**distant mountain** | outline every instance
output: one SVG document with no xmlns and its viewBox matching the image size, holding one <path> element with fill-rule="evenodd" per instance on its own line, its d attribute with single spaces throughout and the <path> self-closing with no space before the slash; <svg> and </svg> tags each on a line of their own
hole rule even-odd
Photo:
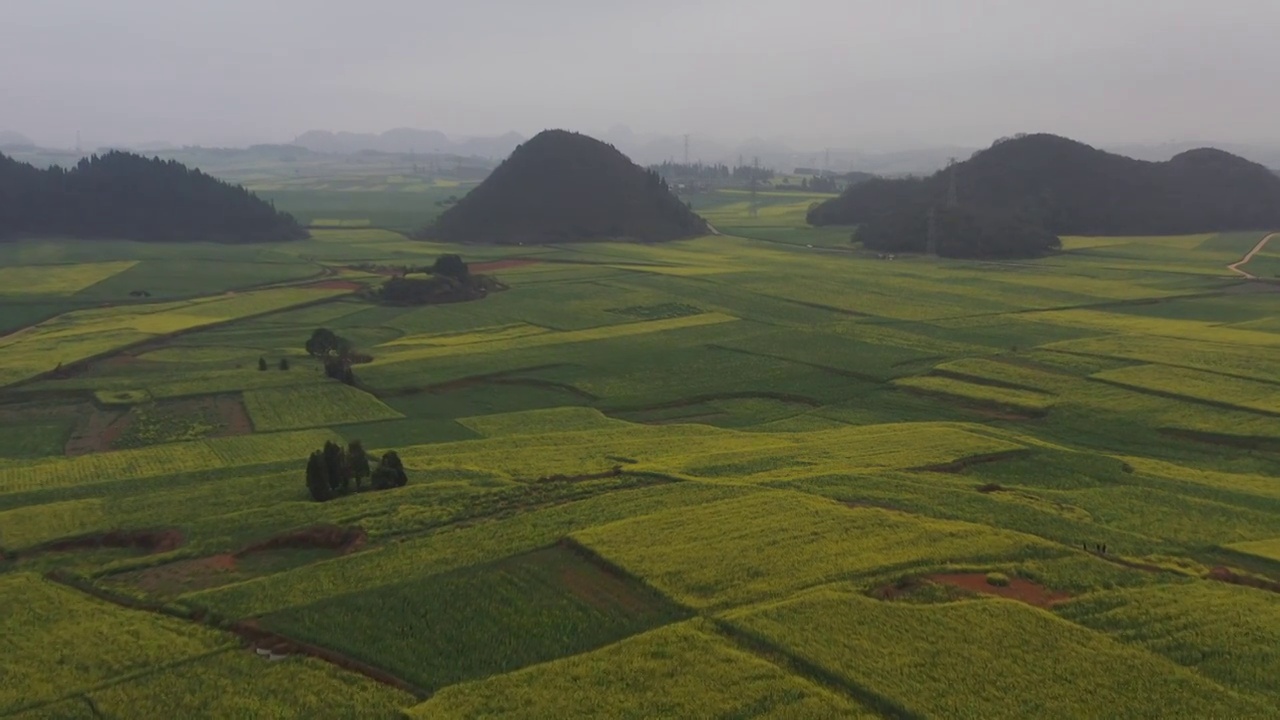
<svg viewBox="0 0 1280 720">
<path fill-rule="evenodd" d="M 34 147 L 34 142 L 24 135 L 11 131 L 0 130 L 0 148 L 14 147 L 17 148 L 25 148 Z"/>
<path fill-rule="evenodd" d="M 1132 158 L 1156 162 L 1168 160 L 1187 151 L 1207 147 L 1213 147 L 1273 168 L 1280 167 L 1280 145 L 1256 143 L 1218 143 L 1178 141 L 1156 144 L 1130 144 L 1107 146 L 1106 150 Z"/>
<path fill-rule="evenodd" d="M 0 238 L 27 236 L 64 236 L 151 241 L 195 241 L 237 243 L 281 241 L 307 237 L 307 232 L 290 217 L 239 186 L 229 185 L 176 162 L 150 159 L 127 153 L 113 152 L 86 158 L 68 170 L 57 166 L 42 170 L 0 154 Z"/>
<path fill-rule="evenodd" d="M 549 130 L 520 145 L 487 179 L 439 217 L 435 225 L 423 232 L 424 237 L 447 242 L 509 244 L 575 242 L 618 239 L 657 242 L 696 236 L 708 232 L 708 224 L 679 200 L 657 173 L 639 167 L 617 149 L 591 137 L 561 130 Z"/>
<path fill-rule="evenodd" d="M 351 154 L 368 151 L 403 154 L 414 153 L 422 155 L 435 154 L 454 154 L 490 158 L 505 157 L 522 141 L 522 137 L 514 133 L 493 137 L 462 138 L 456 142 L 440 131 L 397 128 L 380 134 L 319 131 L 314 130 L 301 134 L 291 143 L 316 152 L 339 154 Z"/>
<path fill-rule="evenodd" d="M 1180 154 L 1165 162 L 1148 162 L 1112 154 L 1066 138 L 1042 134 L 1000 141 L 964 162 L 923 179 L 876 180 L 854 186 L 810 212 L 809 222 L 816 225 L 891 223 L 901 228 L 913 227 L 901 218 L 926 216 L 933 208 L 959 206 L 978 218 L 996 218 L 1044 229 L 1054 235 L 1151 235 L 1280 228 L 1280 178 L 1263 166 L 1217 149 L 1195 149 Z M 927 240 L 917 222 L 914 230 L 899 232 L 899 250 L 923 250 Z M 954 185 L 955 203 L 948 201 Z"/>
</svg>

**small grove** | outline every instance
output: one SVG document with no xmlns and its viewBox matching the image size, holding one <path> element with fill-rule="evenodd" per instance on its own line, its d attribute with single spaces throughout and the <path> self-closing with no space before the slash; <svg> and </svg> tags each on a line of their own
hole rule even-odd
<svg viewBox="0 0 1280 720">
<path fill-rule="evenodd" d="M 376 466 L 371 466 L 370 459 L 359 440 L 354 440 L 345 449 L 333 442 L 326 442 L 323 448 L 312 453 L 306 465 L 306 484 L 311 497 L 318 502 L 325 502 L 345 495 L 372 490 L 385 490 L 406 485 L 408 478 L 402 462 L 396 451 L 388 451 L 379 459 Z M 365 488 L 363 481 L 369 479 L 369 486 Z"/>
</svg>

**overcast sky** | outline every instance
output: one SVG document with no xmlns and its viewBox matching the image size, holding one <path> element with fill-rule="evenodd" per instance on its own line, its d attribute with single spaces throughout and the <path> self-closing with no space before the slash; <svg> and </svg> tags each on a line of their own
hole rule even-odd
<svg viewBox="0 0 1280 720">
<path fill-rule="evenodd" d="M 562 127 L 593 133 L 623 123 L 638 132 L 689 133 L 726 139 L 783 136 L 799 146 L 881 148 L 948 144 L 987 145 L 995 136 L 1047 130 L 1098 144 L 1179 140 L 1280 141 L 1280 0 L 348 0 L 4 0 L 0 5 L 0 130 L 16 130 L 47 146 L 71 146 L 80 129 L 87 144 L 159 141 L 211 144 L 289 140 L 307 129 L 378 131 L 405 126 L 469 136 Z"/>
</svg>

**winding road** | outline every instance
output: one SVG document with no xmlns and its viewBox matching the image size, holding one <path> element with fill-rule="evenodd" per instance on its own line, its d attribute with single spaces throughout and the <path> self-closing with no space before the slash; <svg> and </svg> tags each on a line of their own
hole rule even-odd
<svg viewBox="0 0 1280 720">
<path fill-rule="evenodd" d="M 1227 266 L 1228 269 L 1238 274 L 1246 279 L 1254 280 L 1259 279 L 1254 275 L 1240 268 L 1246 264 L 1253 259 L 1255 255 L 1261 251 L 1266 246 L 1268 242 L 1275 238 L 1280 237 L 1280 233 L 1272 233 L 1262 238 L 1255 247 L 1246 254 L 1241 260 Z"/>
</svg>

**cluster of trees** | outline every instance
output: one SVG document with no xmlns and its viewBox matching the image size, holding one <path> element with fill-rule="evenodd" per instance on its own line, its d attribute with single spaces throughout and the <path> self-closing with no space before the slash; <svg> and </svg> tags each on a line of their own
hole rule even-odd
<svg viewBox="0 0 1280 720">
<path fill-rule="evenodd" d="M 386 281 L 381 287 L 371 292 L 373 298 L 385 303 L 395 305 L 418 305 L 457 302 L 480 299 L 492 292 L 508 289 L 493 277 L 481 274 L 473 274 L 459 255 L 441 255 L 431 267 L 405 268 L 402 274 Z"/>
<path fill-rule="evenodd" d="M 529 244 L 625 239 L 655 243 L 706 234 L 708 224 L 672 193 L 659 172 L 641 168 L 612 146 L 581 134 L 555 130 L 546 131 L 521 145 L 486 180 L 438 217 L 436 223 L 419 234 L 427 239 L 464 243 Z"/>
<path fill-rule="evenodd" d="M 171 160 L 149 159 L 133 154 L 115 151 L 85 158 L 69 170 L 56 166 L 42 170 L 0 154 L 0 237 L 63 235 L 147 241 L 196 241 L 234 243 L 285 241 L 309 237 L 307 231 L 292 218 L 238 185 L 231 185 Z"/>
<path fill-rule="evenodd" d="M 287 358 L 281 358 L 278 362 L 278 369 L 282 371 L 286 371 L 290 369 L 290 364 Z M 269 365 L 265 357 L 260 357 L 258 363 L 258 370 L 266 372 L 269 368 Z"/>
<path fill-rule="evenodd" d="M 356 352 L 354 345 L 348 340 L 337 335 L 333 331 L 326 328 L 320 328 L 315 330 L 305 344 L 307 354 L 322 361 L 327 376 L 353 386 L 357 384 L 352 368 L 354 363 L 371 359 Z"/>
<path fill-rule="evenodd" d="M 945 209 L 932 238 L 940 253 L 948 245 L 956 256 L 1034 256 L 1054 247 L 1046 235 L 1153 235 L 1263 229 L 1280 226 L 1280 179 L 1263 166 L 1212 148 L 1188 151 L 1165 162 L 1145 162 L 1105 152 L 1075 141 L 1051 135 L 1026 135 L 1002 140 L 965 161 L 925 178 L 879 179 L 851 186 L 842 195 L 811 210 L 808 221 L 815 225 L 859 224 L 856 238 L 881 249 L 909 251 L 928 243 L 929 214 Z M 990 235 L 999 232 L 1011 233 L 1007 240 L 995 242 Z"/>
<path fill-rule="evenodd" d="M 354 492 L 358 493 L 367 490 L 382 490 L 405 486 L 409 478 L 396 451 L 387 451 L 372 468 L 368 456 L 359 440 L 354 440 L 345 449 L 333 442 L 326 442 L 323 448 L 310 454 L 306 468 L 306 485 L 313 499 L 321 503 Z M 366 478 L 370 480 L 368 489 L 364 487 L 363 482 Z"/>
</svg>

